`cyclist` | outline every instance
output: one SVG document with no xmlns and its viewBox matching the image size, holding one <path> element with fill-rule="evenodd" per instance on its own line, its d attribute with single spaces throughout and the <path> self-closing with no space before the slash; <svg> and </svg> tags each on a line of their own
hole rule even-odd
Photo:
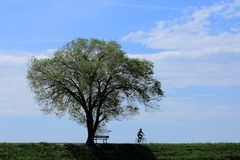
<svg viewBox="0 0 240 160">
<path fill-rule="evenodd" d="M 142 130 L 142 128 L 140 128 L 137 134 L 137 135 L 139 142 L 143 139 L 144 134 Z"/>
</svg>

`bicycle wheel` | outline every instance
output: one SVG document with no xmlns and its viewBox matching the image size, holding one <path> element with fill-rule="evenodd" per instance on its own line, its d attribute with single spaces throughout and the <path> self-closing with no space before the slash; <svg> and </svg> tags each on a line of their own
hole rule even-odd
<svg viewBox="0 0 240 160">
<path fill-rule="evenodd" d="M 141 139 L 137 138 L 135 139 L 135 143 L 141 143 Z"/>
<path fill-rule="evenodd" d="M 135 141 L 135 143 L 138 143 L 138 138 L 136 138 Z"/>
<path fill-rule="evenodd" d="M 142 143 L 146 143 L 147 142 L 146 138 L 143 137 L 142 139 Z"/>
</svg>

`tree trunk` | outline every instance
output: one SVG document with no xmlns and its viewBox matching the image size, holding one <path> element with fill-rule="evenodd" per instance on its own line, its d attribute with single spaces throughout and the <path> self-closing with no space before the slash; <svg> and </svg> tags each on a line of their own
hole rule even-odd
<svg viewBox="0 0 240 160">
<path fill-rule="evenodd" d="M 88 114 L 87 117 L 87 123 L 88 137 L 86 143 L 86 144 L 90 145 L 94 145 L 94 141 L 95 131 L 93 125 L 94 127 L 93 122 L 93 118 L 92 114 Z"/>
<path fill-rule="evenodd" d="M 88 131 L 88 137 L 86 143 L 88 145 L 94 145 L 94 134 L 93 133 L 89 133 Z"/>
</svg>

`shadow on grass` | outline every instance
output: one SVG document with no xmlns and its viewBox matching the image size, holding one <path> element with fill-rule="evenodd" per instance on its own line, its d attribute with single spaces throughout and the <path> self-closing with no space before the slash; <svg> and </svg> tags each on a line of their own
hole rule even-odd
<svg viewBox="0 0 240 160">
<path fill-rule="evenodd" d="M 73 158 L 77 160 L 130 160 L 128 159 L 135 160 L 156 160 L 156 158 L 152 152 L 152 151 L 147 148 L 147 147 L 143 145 L 129 144 L 116 144 L 118 145 L 112 144 L 99 144 L 95 146 L 78 145 L 70 144 L 66 144 L 65 147 Z"/>
</svg>

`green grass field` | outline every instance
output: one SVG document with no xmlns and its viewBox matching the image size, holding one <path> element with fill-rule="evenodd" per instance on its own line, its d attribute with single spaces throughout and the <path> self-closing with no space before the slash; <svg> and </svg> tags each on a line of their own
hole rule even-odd
<svg viewBox="0 0 240 160">
<path fill-rule="evenodd" d="M 85 145 L 63 144 L 65 145 L 42 143 L 0 143 L 0 160 L 112 160 L 110 159 L 117 160 L 206 160 L 240 160 L 240 143 L 228 143 L 206 144 L 147 144 L 143 145 L 131 144 L 114 144 L 98 145 L 95 147 L 89 147 Z"/>
</svg>

